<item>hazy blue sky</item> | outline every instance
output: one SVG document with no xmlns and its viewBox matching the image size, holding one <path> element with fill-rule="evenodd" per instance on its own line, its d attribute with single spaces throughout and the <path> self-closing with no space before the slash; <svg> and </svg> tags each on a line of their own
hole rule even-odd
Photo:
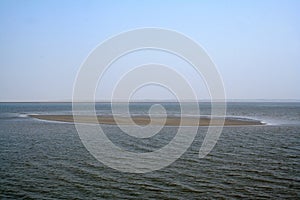
<svg viewBox="0 0 300 200">
<path fill-rule="evenodd" d="M 0 0 L 0 101 L 20 101 L 71 100 L 73 85 L 79 67 L 92 49 L 109 37 L 124 31 L 142 27 L 158 27 L 176 30 L 192 38 L 204 47 L 219 69 L 224 81 L 227 97 L 233 99 L 300 99 L 300 1 L 269 1 L 263 0 L 255 1 L 139 1 L 60 1 Z M 152 97 L 162 98 L 164 92 L 158 90 L 153 94 L 149 88 Z"/>
</svg>

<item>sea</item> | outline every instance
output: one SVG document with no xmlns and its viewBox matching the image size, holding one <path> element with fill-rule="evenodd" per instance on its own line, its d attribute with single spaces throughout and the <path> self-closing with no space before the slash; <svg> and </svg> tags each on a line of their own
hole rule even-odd
<svg viewBox="0 0 300 200">
<path fill-rule="evenodd" d="M 193 142 L 182 156 L 169 165 L 158 170 L 145 173 L 134 173 L 122 172 L 112 168 L 99 161 L 85 148 L 73 123 L 58 122 L 34 119 L 28 115 L 35 114 L 52 114 L 59 115 L 72 114 L 72 103 L 0 103 L 0 199 L 186 199 L 300 199 L 300 102 L 228 102 L 227 107 L 227 116 L 232 117 L 259 120 L 267 124 L 256 126 L 230 126 L 224 127 L 222 133 L 212 151 L 205 158 L 199 158 L 199 149 L 207 132 L 208 127 L 199 127 L 197 134 Z M 108 138 L 116 145 L 125 151 L 142 152 L 153 151 L 167 145 L 177 132 L 175 127 L 164 127 L 155 139 L 135 138 L 126 134 L 116 125 L 101 125 Z M 147 115 L 150 107 L 158 102 L 136 102 L 130 104 L 130 115 Z M 168 115 L 180 116 L 180 105 L 176 103 L 161 102 Z M 111 103 L 96 103 L 95 107 L 98 115 L 111 115 Z M 209 115 L 211 110 L 211 104 L 207 102 L 199 102 L 200 114 Z"/>
</svg>

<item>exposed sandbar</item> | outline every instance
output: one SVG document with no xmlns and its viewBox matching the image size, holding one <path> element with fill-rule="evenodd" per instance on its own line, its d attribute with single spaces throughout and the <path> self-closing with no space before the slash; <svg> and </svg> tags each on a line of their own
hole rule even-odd
<svg viewBox="0 0 300 200">
<path fill-rule="evenodd" d="M 151 124 L 154 125 L 178 126 L 181 124 L 183 126 L 206 126 L 213 125 L 217 126 L 221 124 L 221 118 L 199 117 L 185 117 L 181 119 L 180 117 L 167 117 L 165 124 L 163 118 L 159 117 L 153 117 Z M 239 118 L 235 119 L 236 118 L 225 118 L 224 126 L 237 126 L 260 125 L 266 124 L 257 120 L 243 119 Z M 54 121 L 67 122 L 74 122 L 73 115 L 29 115 L 29 116 L 37 119 Z M 105 124 L 116 125 L 116 120 L 111 116 L 97 116 L 98 122 L 100 124 Z M 150 122 L 150 118 L 146 116 L 134 116 L 130 118 L 137 124 L 140 125 L 148 125 Z M 93 117 L 89 116 L 78 116 L 76 122 L 83 123 L 96 123 Z M 123 125 L 133 125 L 133 123 L 129 117 L 121 117 L 117 117 L 119 123 Z"/>
</svg>

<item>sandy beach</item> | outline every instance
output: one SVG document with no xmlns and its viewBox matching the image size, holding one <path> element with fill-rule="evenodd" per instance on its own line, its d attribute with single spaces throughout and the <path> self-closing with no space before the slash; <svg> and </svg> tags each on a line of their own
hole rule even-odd
<svg viewBox="0 0 300 200">
<path fill-rule="evenodd" d="M 219 118 L 199 117 L 201 118 L 191 117 L 185 117 L 181 119 L 180 117 L 168 117 L 164 124 L 164 119 L 160 117 L 153 117 L 152 120 L 152 125 L 180 126 L 180 122 L 182 126 L 204 126 L 213 125 L 217 126 L 221 124 L 221 120 Z M 243 119 L 225 118 L 225 126 L 237 126 L 260 125 L 265 125 L 261 121 L 255 120 Z M 29 115 L 29 116 L 37 119 L 54 121 L 69 122 L 74 122 L 73 115 Z M 100 124 L 105 124 L 116 125 L 116 120 L 111 116 L 97 116 L 98 122 Z M 150 122 L 150 118 L 146 116 L 135 116 L 131 118 L 136 124 L 141 125 L 148 125 Z M 96 123 L 91 116 L 78 116 L 77 122 L 82 123 Z M 131 125 L 134 123 L 127 117 L 117 117 L 117 119 L 120 123 L 118 124 L 127 125 Z"/>
</svg>

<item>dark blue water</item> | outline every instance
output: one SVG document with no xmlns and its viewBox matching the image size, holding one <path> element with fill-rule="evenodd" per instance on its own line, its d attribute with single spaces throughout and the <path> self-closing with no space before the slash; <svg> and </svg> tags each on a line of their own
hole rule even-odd
<svg viewBox="0 0 300 200">
<path fill-rule="evenodd" d="M 64 199 L 186 199 L 219 198 L 259 198 L 278 199 L 287 198 L 300 199 L 300 103 L 264 103 L 229 103 L 227 113 L 230 116 L 250 118 L 265 121 L 267 126 L 254 126 L 224 127 L 223 132 L 217 144 L 207 157 L 199 160 L 198 152 L 206 133 L 207 127 L 200 127 L 195 140 L 191 146 L 182 157 L 169 166 L 157 171 L 144 174 L 137 174 L 123 173 L 110 168 L 97 161 L 84 147 L 76 131 L 74 124 L 70 123 L 49 122 L 30 118 L 26 114 L 72 114 L 72 108 L 70 103 L 0 103 L 0 198 Z M 167 127 L 162 130 L 163 137 L 141 142 L 133 140 L 120 132 L 117 126 L 107 125 L 103 127 L 111 140 L 122 148 L 140 151 L 155 149 L 167 144 L 177 131 L 175 127 Z M 146 114 L 152 103 L 135 103 L 130 106 L 132 114 Z M 179 114 L 180 107 L 174 103 L 163 103 L 169 115 Z M 97 113 L 101 115 L 111 114 L 110 104 L 96 104 Z M 210 115 L 210 103 L 200 103 L 201 114 Z"/>
</svg>

